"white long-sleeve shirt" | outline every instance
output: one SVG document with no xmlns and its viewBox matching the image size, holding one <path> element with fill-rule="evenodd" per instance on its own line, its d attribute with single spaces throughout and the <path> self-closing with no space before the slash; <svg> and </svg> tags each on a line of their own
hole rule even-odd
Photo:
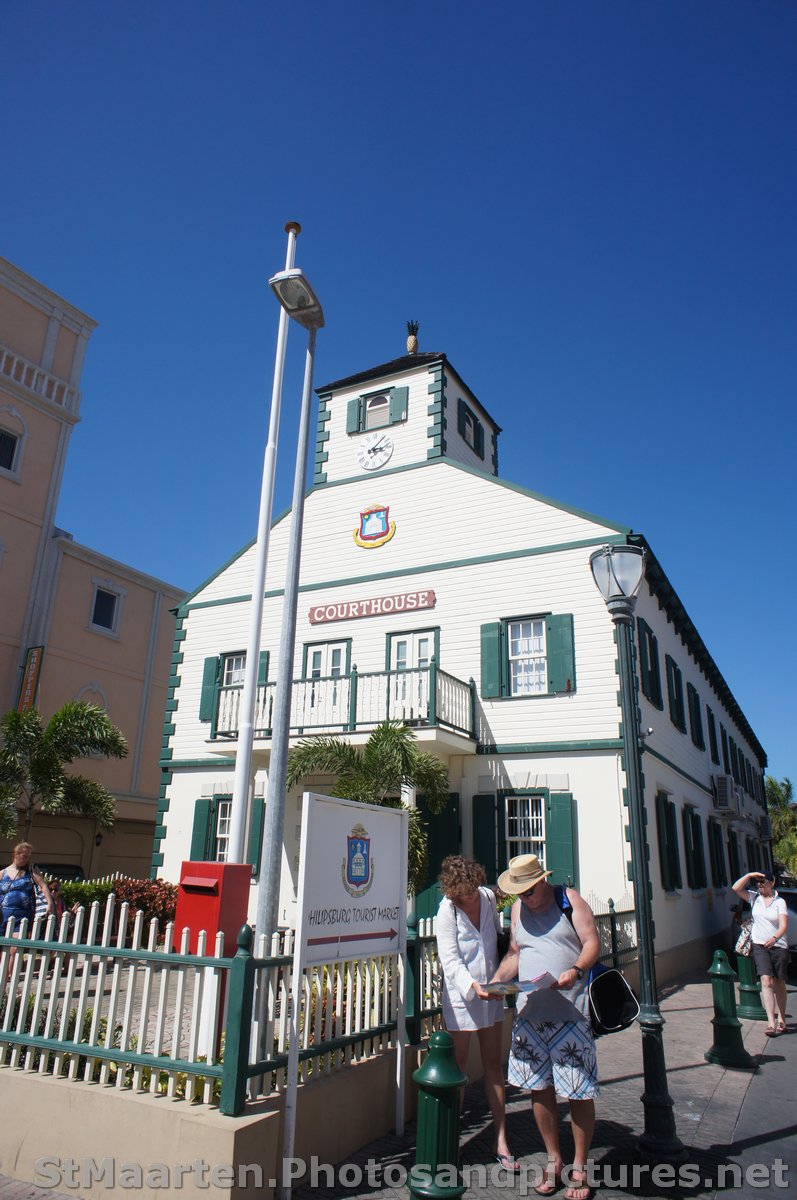
<svg viewBox="0 0 797 1200">
<path fill-rule="evenodd" d="M 447 898 L 443 899 L 438 910 L 436 928 L 437 944 L 444 980 L 442 1007 L 445 1027 L 449 1030 L 472 1030 L 490 1027 L 502 1019 L 503 1003 L 501 999 L 484 1000 L 475 995 L 472 985 L 474 980 L 484 984 L 492 977 L 498 965 L 496 904 L 494 894 L 488 888 L 479 888 L 480 904 L 479 928 L 477 929 L 463 911 Z"/>
</svg>

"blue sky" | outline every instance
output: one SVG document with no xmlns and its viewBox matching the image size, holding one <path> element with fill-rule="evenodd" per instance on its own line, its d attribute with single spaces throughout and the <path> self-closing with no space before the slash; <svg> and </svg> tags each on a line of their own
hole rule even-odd
<svg viewBox="0 0 797 1200">
<path fill-rule="evenodd" d="M 303 223 L 296 254 L 324 303 L 328 326 L 319 337 L 316 381 L 325 382 L 403 354 L 406 319 L 421 321 L 420 349 L 444 352 L 504 428 L 500 462 L 502 476 L 645 533 L 764 746 L 774 775 L 795 775 L 795 336 L 797 261 L 797 5 L 786 0 L 548 0 L 307 3 L 4 0 L 1 88 L 4 182 L 0 195 L 0 253 L 98 320 L 84 371 L 83 422 L 73 436 L 58 519 L 78 540 L 191 590 L 254 534 L 277 324 L 277 307 L 265 280 L 284 263 L 286 219 Z M 294 334 L 290 347 L 275 509 L 288 503 L 303 350 Z"/>
</svg>

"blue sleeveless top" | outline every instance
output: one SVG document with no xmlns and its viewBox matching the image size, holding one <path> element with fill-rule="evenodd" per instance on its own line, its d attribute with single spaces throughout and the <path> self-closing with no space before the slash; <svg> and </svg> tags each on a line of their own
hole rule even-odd
<svg viewBox="0 0 797 1200">
<path fill-rule="evenodd" d="M 24 919 L 32 922 L 35 905 L 35 887 L 33 877 L 30 872 L 22 873 L 12 879 L 5 870 L 0 878 L 0 906 L 2 929 L 4 934 L 7 921 L 13 917 L 15 921 L 15 928 Z"/>
</svg>

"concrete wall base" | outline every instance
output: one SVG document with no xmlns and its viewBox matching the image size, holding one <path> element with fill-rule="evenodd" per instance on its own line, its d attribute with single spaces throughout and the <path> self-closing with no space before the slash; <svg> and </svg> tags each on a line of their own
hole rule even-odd
<svg viewBox="0 0 797 1200">
<path fill-rule="evenodd" d="M 0 1110 L 7 1115 L 0 1125 L 0 1171 L 20 1181 L 49 1186 L 62 1193 L 96 1197 L 127 1189 L 149 1195 L 177 1191 L 186 1200 L 210 1200 L 216 1195 L 242 1200 L 268 1200 L 276 1194 L 282 1181 L 283 1097 L 276 1095 L 249 1106 L 242 1117 L 224 1117 L 215 1110 L 179 1101 L 2 1068 L 0 1072 Z M 396 1127 L 396 1053 L 388 1053 L 350 1066 L 332 1076 L 299 1087 L 294 1159 L 334 1164 Z M 406 1051 L 405 1121 L 414 1118 L 418 1091 L 411 1074 L 421 1063 L 421 1049 L 413 1046 Z M 284 1169 L 297 1181 L 304 1175 L 297 1163 Z"/>
</svg>

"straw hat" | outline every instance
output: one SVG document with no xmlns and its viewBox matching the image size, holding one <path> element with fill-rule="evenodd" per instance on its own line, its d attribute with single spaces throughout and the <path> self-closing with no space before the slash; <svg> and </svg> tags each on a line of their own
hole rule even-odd
<svg viewBox="0 0 797 1200">
<path fill-rule="evenodd" d="M 543 869 L 537 856 L 533 854 L 523 854 L 510 859 L 508 869 L 501 874 L 498 879 L 498 887 L 506 894 L 521 895 L 552 874 L 551 871 Z"/>
</svg>

